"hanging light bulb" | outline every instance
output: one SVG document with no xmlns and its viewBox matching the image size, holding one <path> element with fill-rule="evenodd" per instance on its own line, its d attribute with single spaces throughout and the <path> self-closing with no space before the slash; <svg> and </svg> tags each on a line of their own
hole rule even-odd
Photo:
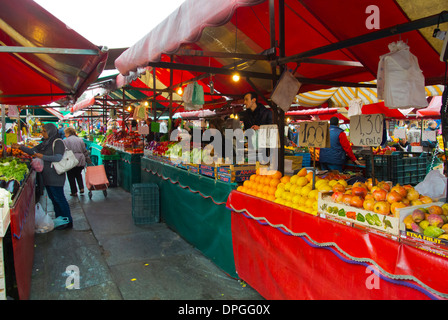
<svg viewBox="0 0 448 320">
<path fill-rule="evenodd" d="M 240 76 L 238 72 L 235 72 L 232 76 L 232 78 L 234 82 L 238 82 L 240 80 Z"/>
<path fill-rule="evenodd" d="M 127 109 L 128 112 L 129 110 L 129 113 L 132 109 L 131 105 L 129 105 Z"/>
<path fill-rule="evenodd" d="M 149 106 L 149 102 L 147 101 L 145 101 L 144 104 L 145 107 L 148 107 Z"/>
<path fill-rule="evenodd" d="M 182 87 L 179 87 L 177 91 L 178 96 L 179 95 L 182 95 L 183 92 Z"/>
</svg>

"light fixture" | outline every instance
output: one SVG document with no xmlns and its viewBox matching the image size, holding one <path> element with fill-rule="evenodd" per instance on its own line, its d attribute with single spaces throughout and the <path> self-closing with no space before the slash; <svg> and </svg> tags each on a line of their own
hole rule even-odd
<svg viewBox="0 0 448 320">
<path fill-rule="evenodd" d="M 232 79 L 234 82 L 238 82 L 240 80 L 240 76 L 238 72 L 236 72 L 232 75 Z"/>
<path fill-rule="evenodd" d="M 129 110 L 129 113 L 132 109 L 131 105 L 129 105 L 127 109 L 128 112 Z"/>
<path fill-rule="evenodd" d="M 149 102 L 147 101 L 145 101 L 144 104 L 145 107 L 148 107 L 149 106 Z"/>
<path fill-rule="evenodd" d="M 182 87 L 179 87 L 177 91 L 178 96 L 179 95 L 182 95 L 183 92 Z"/>
</svg>

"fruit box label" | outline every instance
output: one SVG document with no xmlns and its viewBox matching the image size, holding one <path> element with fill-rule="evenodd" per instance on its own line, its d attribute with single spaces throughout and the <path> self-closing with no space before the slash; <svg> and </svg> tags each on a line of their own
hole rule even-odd
<svg viewBox="0 0 448 320">
<path fill-rule="evenodd" d="M 400 222 L 398 217 L 388 216 L 358 208 L 339 203 L 333 202 L 331 199 L 332 192 L 319 192 L 318 203 L 318 213 L 324 214 L 328 217 L 330 216 L 338 219 L 351 222 L 358 225 L 364 226 L 397 236 L 400 234 L 399 226 Z"/>
<path fill-rule="evenodd" d="M 406 239 L 420 240 L 420 242 L 431 244 L 441 245 L 445 247 L 448 247 L 448 241 L 446 240 L 432 237 L 426 236 L 422 234 L 407 230 L 403 233 L 406 237 Z"/>
</svg>

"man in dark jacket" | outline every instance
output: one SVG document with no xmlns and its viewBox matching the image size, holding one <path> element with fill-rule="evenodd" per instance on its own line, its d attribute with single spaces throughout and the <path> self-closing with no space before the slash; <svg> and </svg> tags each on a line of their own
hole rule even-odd
<svg viewBox="0 0 448 320">
<path fill-rule="evenodd" d="M 244 130 L 251 128 L 255 130 L 259 129 L 261 125 L 272 124 L 273 120 L 272 111 L 268 109 L 262 104 L 257 102 L 258 95 L 254 92 L 250 92 L 245 94 L 244 99 L 244 105 L 246 106 L 246 110 L 243 116 Z"/>
<path fill-rule="evenodd" d="M 342 129 L 338 125 L 338 121 L 339 121 L 337 117 L 332 117 L 330 120 L 330 148 L 321 148 L 319 155 L 319 161 L 321 165 L 321 169 L 326 170 L 337 170 L 341 172 L 346 161 L 347 155 L 354 162 L 358 165 L 361 165 L 353 153 L 349 142 L 346 135 Z"/>
</svg>

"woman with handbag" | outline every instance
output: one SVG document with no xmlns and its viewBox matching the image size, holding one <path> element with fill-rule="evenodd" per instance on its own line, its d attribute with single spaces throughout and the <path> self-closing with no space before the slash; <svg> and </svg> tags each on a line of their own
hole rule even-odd
<svg viewBox="0 0 448 320">
<path fill-rule="evenodd" d="M 48 123 L 43 125 L 42 133 L 43 139 L 40 144 L 32 148 L 21 146 L 13 143 L 12 148 L 18 148 L 24 152 L 44 160 L 44 164 L 42 172 L 43 182 L 50 200 L 52 201 L 55 212 L 54 227 L 56 229 L 64 229 L 73 227 L 73 222 L 69 205 L 64 194 L 65 174 L 58 174 L 52 165 L 52 162 L 60 162 L 65 151 L 65 147 L 64 142 L 59 138 L 58 129 L 53 123 Z"/>
<path fill-rule="evenodd" d="M 77 185 L 81 194 L 84 193 L 84 185 L 82 175 L 82 171 L 86 165 L 86 163 L 92 163 L 89 156 L 86 146 L 83 140 L 78 137 L 74 128 L 69 127 L 64 130 L 66 139 L 64 141 L 66 147 L 70 150 L 72 150 L 75 156 L 78 161 L 78 165 L 67 172 L 67 177 L 70 185 L 71 193 L 70 195 L 74 197 L 77 196 Z"/>
</svg>

